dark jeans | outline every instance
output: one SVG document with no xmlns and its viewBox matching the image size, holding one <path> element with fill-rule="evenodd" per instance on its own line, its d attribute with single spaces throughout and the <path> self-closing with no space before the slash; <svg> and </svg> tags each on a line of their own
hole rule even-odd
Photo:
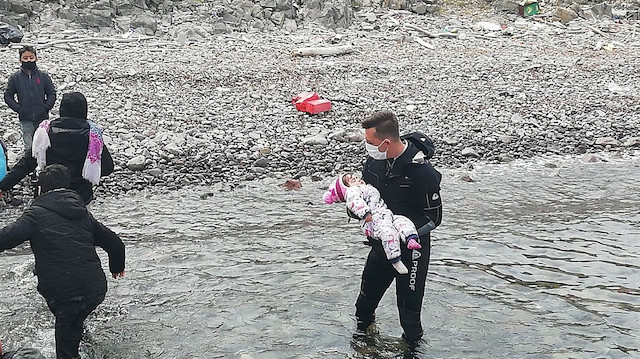
<svg viewBox="0 0 640 359">
<path fill-rule="evenodd" d="M 384 294 L 395 278 L 396 282 L 396 290 L 397 304 L 401 325 L 404 331 L 403 337 L 410 343 L 420 340 L 423 334 L 421 322 L 421 310 L 430 255 L 430 236 L 421 237 L 422 250 L 409 250 L 403 245 L 401 257 L 404 264 L 409 269 L 409 273 L 404 275 L 398 274 L 387 259 L 381 245 L 374 243 L 368 257 L 362 274 L 361 289 L 356 304 L 356 317 L 359 330 L 365 330 L 373 321 L 375 317 L 375 311 Z"/>
<path fill-rule="evenodd" d="M 83 331 L 83 323 L 87 316 L 105 299 L 105 294 L 99 294 L 92 296 L 84 296 L 61 300 L 47 300 L 48 305 L 55 318 L 55 334 L 57 359 L 73 359 L 80 358 L 78 351 Z"/>
</svg>

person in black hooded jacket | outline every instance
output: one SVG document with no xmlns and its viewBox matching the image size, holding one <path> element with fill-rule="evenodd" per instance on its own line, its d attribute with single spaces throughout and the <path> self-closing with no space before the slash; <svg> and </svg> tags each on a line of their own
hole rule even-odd
<svg viewBox="0 0 640 359">
<path fill-rule="evenodd" d="M 68 168 L 71 177 L 70 188 L 76 191 L 82 198 L 85 204 L 89 204 L 94 199 L 92 183 L 83 177 L 83 167 L 87 158 L 91 128 L 87 118 L 87 102 L 83 94 L 76 92 L 63 94 L 60 106 L 60 118 L 51 121 L 48 133 L 51 146 L 46 151 L 46 164 L 61 164 Z M 10 189 L 26 176 L 37 168 L 37 163 L 34 150 L 33 156 L 29 154 L 21 158 L 0 182 L 0 194 Z M 103 144 L 101 156 L 101 176 L 107 176 L 113 172 L 114 166 L 112 158 L 106 146 Z"/>
<path fill-rule="evenodd" d="M 35 271 L 38 278 L 37 290 L 45 299 L 49 308 L 55 317 L 55 334 L 57 359 L 79 358 L 78 350 L 82 335 L 84 319 L 104 300 L 107 289 L 107 282 L 95 246 L 102 247 L 109 255 L 109 270 L 114 278 L 125 276 L 125 247 L 118 235 L 96 220 L 86 208 L 81 198 L 75 191 L 68 189 L 69 181 L 69 174 L 66 168 L 60 165 L 47 166 L 40 174 L 39 185 L 40 194 L 26 211 L 13 223 L 0 230 L 0 252 L 17 246 L 28 240 L 35 257 Z"/>
</svg>

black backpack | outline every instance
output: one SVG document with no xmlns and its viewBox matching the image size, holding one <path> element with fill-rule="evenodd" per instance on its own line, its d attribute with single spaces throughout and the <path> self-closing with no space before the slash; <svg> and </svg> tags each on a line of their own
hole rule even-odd
<svg viewBox="0 0 640 359">
<path fill-rule="evenodd" d="M 412 143 L 425 154 L 425 160 L 432 158 L 435 153 L 435 147 L 432 140 L 428 136 L 423 134 L 419 132 L 415 132 L 401 136 L 401 139 L 409 141 Z"/>
</svg>

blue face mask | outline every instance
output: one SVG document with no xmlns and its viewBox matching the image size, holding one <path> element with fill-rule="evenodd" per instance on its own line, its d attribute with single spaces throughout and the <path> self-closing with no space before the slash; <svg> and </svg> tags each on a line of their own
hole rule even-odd
<svg viewBox="0 0 640 359">
<path fill-rule="evenodd" d="M 370 156 L 375 160 L 383 160 L 387 158 L 387 151 L 383 152 L 379 151 L 379 147 L 387 140 L 385 139 L 378 146 L 373 145 L 366 142 L 365 143 L 365 147 L 369 155 Z"/>
</svg>

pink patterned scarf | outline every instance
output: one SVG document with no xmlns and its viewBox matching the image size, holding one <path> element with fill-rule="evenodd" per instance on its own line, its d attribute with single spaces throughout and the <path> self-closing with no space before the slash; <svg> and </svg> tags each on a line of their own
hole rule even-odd
<svg viewBox="0 0 640 359">
<path fill-rule="evenodd" d="M 93 122 L 88 120 L 87 121 L 90 127 L 89 137 L 89 141 L 86 158 L 82 170 L 82 177 L 95 185 L 99 183 L 101 175 L 101 158 L 104 141 L 102 137 L 103 129 Z M 46 151 L 51 145 L 49 134 L 51 120 L 43 120 L 33 136 L 32 152 L 37 161 L 37 172 L 41 171 L 46 165 Z"/>
</svg>

